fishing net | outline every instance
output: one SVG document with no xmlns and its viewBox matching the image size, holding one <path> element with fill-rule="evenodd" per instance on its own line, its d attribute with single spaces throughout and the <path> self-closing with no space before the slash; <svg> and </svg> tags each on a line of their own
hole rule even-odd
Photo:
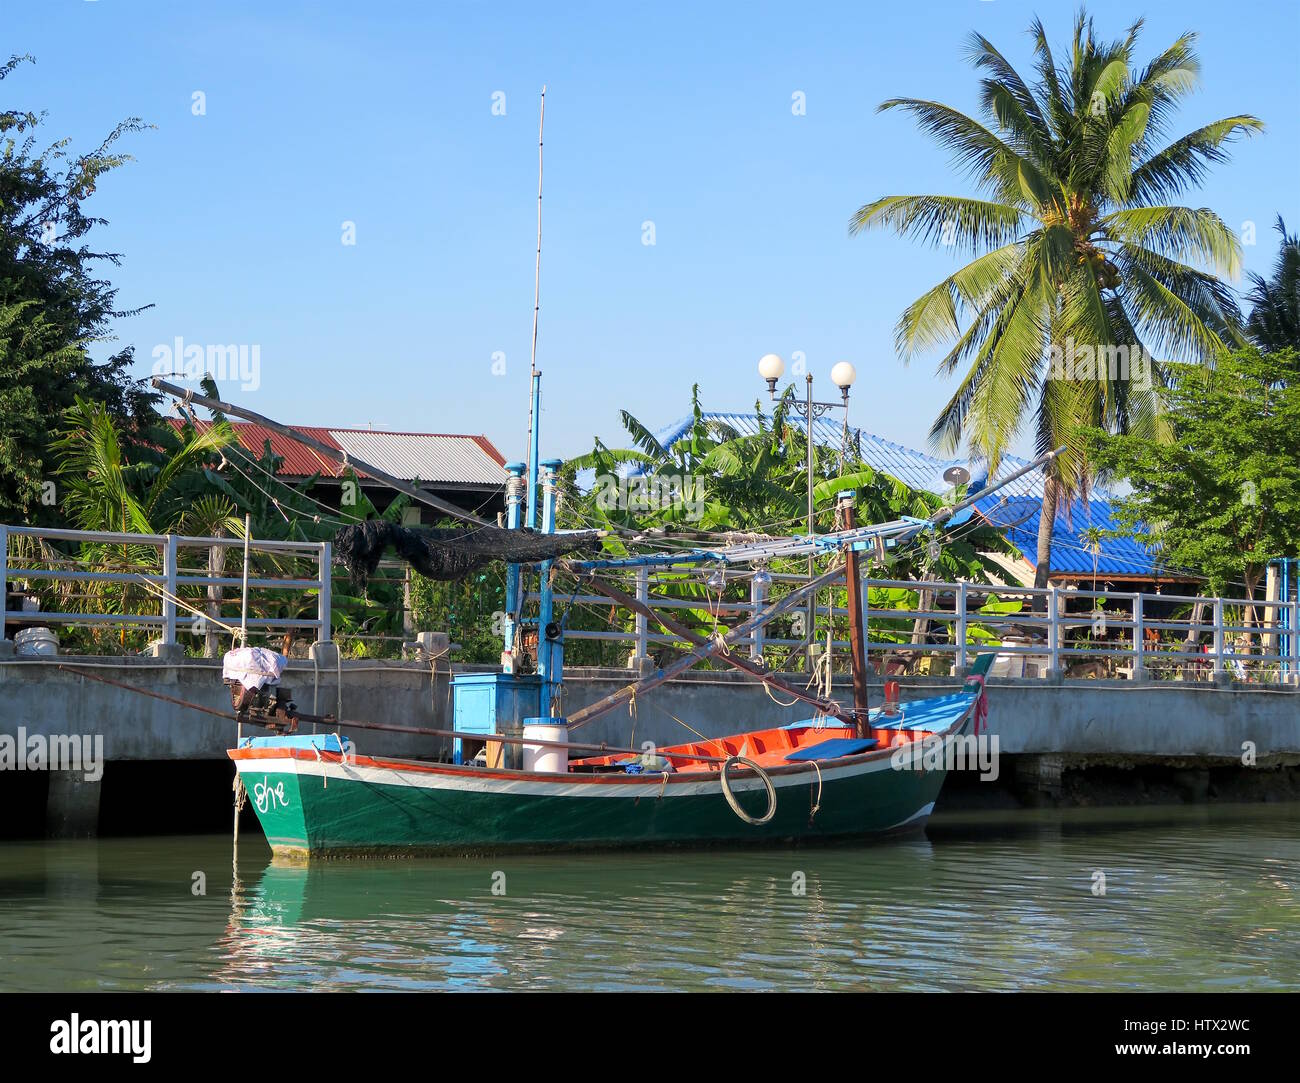
<svg viewBox="0 0 1300 1083">
<path fill-rule="evenodd" d="M 438 580 L 456 580 L 495 560 L 524 564 L 539 562 L 582 550 L 596 551 L 600 545 L 597 531 L 586 531 L 563 534 L 548 534 L 491 527 L 413 529 L 384 520 L 371 520 L 341 528 L 333 541 L 336 558 L 347 568 L 354 589 L 363 590 L 386 550 L 392 547 L 399 557 L 424 576 Z"/>
</svg>

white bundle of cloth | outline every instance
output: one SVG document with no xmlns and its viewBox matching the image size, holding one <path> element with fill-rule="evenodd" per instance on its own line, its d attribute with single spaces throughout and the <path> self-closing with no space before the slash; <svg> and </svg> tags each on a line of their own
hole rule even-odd
<svg viewBox="0 0 1300 1083">
<path fill-rule="evenodd" d="M 259 689 L 266 685 L 277 685 L 288 659 L 279 653 L 263 647 L 245 647 L 231 650 L 223 656 L 223 679 L 238 681 L 245 689 Z"/>
</svg>

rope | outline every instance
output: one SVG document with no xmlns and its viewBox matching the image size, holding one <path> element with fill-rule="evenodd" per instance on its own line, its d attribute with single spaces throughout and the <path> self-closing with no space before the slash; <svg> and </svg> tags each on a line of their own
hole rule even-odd
<svg viewBox="0 0 1300 1083">
<path fill-rule="evenodd" d="M 769 776 L 757 763 L 745 757 L 732 755 L 723 764 L 720 773 L 722 791 L 730 807 L 741 820 L 751 825 L 760 826 L 769 822 L 775 814 L 777 801 L 775 788 Z M 735 762 L 751 768 L 762 781 L 768 797 L 768 806 L 764 816 L 757 818 L 753 817 L 742 808 L 731 790 L 727 774 L 728 768 Z"/>
<path fill-rule="evenodd" d="M 810 763 L 816 772 L 817 778 L 817 786 L 816 797 L 812 801 L 809 818 L 809 826 L 811 826 L 816 815 L 820 808 L 820 803 L 823 789 L 822 776 L 819 766 L 815 760 L 811 760 Z"/>
<path fill-rule="evenodd" d="M 787 703 L 778 699 L 773 692 L 769 683 L 765 681 L 759 683 L 761 683 L 768 696 L 773 702 L 782 707 L 792 707 L 802 701 L 796 698 Z"/>
<path fill-rule="evenodd" d="M 687 723 L 671 713 L 660 708 L 662 712 L 672 719 L 677 722 L 702 741 L 708 743 L 711 741 L 706 737 Z"/>
<path fill-rule="evenodd" d="M 146 589 L 158 596 L 175 604 L 228 632 L 234 637 L 240 637 L 241 632 L 239 628 L 226 624 L 215 617 L 191 605 L 187 602 L 159 585 L 152 582 L 138 572 L 136 577 Z"/>
</svg>

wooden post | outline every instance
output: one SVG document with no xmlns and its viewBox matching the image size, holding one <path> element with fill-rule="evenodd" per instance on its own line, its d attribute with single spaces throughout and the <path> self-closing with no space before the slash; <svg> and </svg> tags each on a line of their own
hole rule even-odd
<svg viewBox="0 0 1300 1083">
<path fill-rule="evenodd" d="M 860 569 L 858 554 L 850 544 L 845 550 L 848 618 L 855 719 L 859 736 L 865 736 L 868 726 L 869 699 L 865 652 L 864 651 Z M 853 506 L 853 493 L 838 494 L 844 529 L 851 529 L 856 525 Z"/>
</svg>

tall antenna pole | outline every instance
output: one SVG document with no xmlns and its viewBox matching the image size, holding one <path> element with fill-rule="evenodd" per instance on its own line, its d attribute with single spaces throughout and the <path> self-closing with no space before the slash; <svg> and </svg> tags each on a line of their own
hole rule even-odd
<svg viewBox="0 0 1300 1083">
<path fill-rule="evenodd" d="M 539 165 L 537 223 L 537 244 L 535 274 L 534 308 L 530 363 L 530 399 L 527 484 L 526 525 L 533 530 L 538 526 L 538 470 L 539 448 L 540 374 L 536 365 L 536 358 L 540 301 L 540 269 L 542 234 L 543 131 L 544 127 L 545 84 L 542 89 L 539 125 Z"/>
</svg>

